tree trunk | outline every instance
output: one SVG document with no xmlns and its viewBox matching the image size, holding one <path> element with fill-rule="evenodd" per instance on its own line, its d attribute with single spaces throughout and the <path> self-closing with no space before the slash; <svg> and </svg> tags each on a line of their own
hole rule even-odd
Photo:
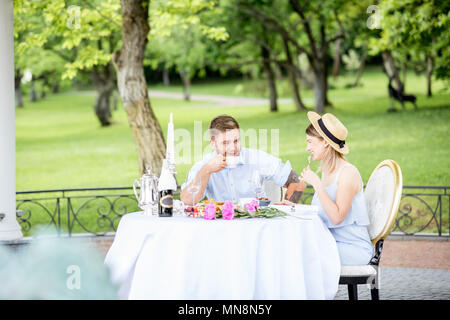
<svg viewBox="0 0 450 320">
<path fill-rule="evenodd" d="M 163 82 L 165 86 L 169 86 L 170 85 L 170 81 L 168 69 L 164 66 L 163 71 Z"/>
<path fill-rule="evenodd" d="M 366 59 L 367 55 L 367 53 L 365 50 L 361 59 L 360 67 L 359 67 L 357 76 L 354 83 L 353 82 L 353 87 L 357 87 L 359 84 L 359 82 L 363 73 L 365 66 Z"/>
<path fill-rule="evenodd" d="M 53 83 L 55 84 L 52 84 L 51 88 L 51 92 L 54 93 L 54 94 L 59 92 L 59 84 L 57 83 Z"/>
<path fill-rule="evenodd" d="M 293 96 L 295 106 L 298 111 L 306 110 L 307 109 L 303 103 L 299 92 L 298 84 L 296 79 L 296 75 L 294 69 L 295 68 L 287 39 L 283 37 L 283 43 L 286 56 L 287 63 L 288 65 L 287 72 L 288 70 L 288 78 L 291 89 Z"/>
<path fill-rule="evenodd" d="M 113 106 L 113 110 L 116 111 L 118 110 L 118 100 L 117 91 L 115 90 L 113 90 L 112 94 Z"/>
<path fill-rule="evenodd" d="M 315 57 L 312 57 L 310 61 L 314 75 L 314 87 L 315 105 L 315 109 L 317 113 L 323 113 L 326 106 L 332 106 L 328 99 L 327 95 L 328 89 L 328 76 L 326 63 L 325 58 L 322 58 L 319 56 Z"/>
<path fill-rule="evenodd" d="M 22 94 L 21 87 L 21 80 L 22 76 L 20 70 L 16 70 L 15 75 L 15 80 L 14 78 L 15 84 L 15 91 L 16 103 L 17 107 L 22 108 L 23 106 Z"/>
<path fill-rule="evenodd" d="M 161 128 L 154 114 L 149 100 L 147 84 L 144 75 L 143 61 L 147 42 L 147 36 L 150 29 L 148 21 L 148 9 L 149 3 L 137 0 L 121 0 L 122 14 L 122 48 L 113 55 L 113 61 L 117 71 L 117 80 L 119 92 L 123 102 L 123 106 L 127 114 L 130 127 L 133 133 L 138 153 L 139 170 L 142 175 L 146 165 L 151 165 L 154 172 L 159 176 L 161 169 L 162 161 L 165 156 L 165 142 Z"/>
<path fill-rule="evenodd" d="M 308 70 L 302 70 L 298 56 L 297 59 L 293 59 L 294 67 L 294 71 L 297 78 L 301 80 L 301 84 L 302 82 L 307 88 L 312 89 L 313 89 L 313 81 L 311 81 L 311 78 L 310 73 L 312 74 L 310 66 L 309 65 Z"/>
<path fill-rule="evenodd" d="M 30 83 L 30 101 L 33 102 L 37 101 L 37 97 L 35 89 L 35 81 L 33 76 Z"/>
<path fill-rule="evenodd" d="M 403 93 L 403 85 L 400 79 L 398 69 L 395 65 L 395 64 L 394 60 L 390 51 L 384 51 L 382 54 L 384 68 L 388 76 L 392 81 L 393 79 L 393 84 L 394 88 L 402 93 Z"/>
<path fill-rule="evenodd" d="M 433 64 L 433 59 L 431 55 L 427 55 L 426 61 L 427 63 L 426 73 L 427 85 L 427 97 L 432 97 L 432 82 Z"/>
<path fill-rule="evenodd" d="M 41 98 L 45 98 L 47 93 L 46 90 L 46 89 L 50 87 L 49 78 L 50 77 L 52 76 L 51 73 L 44 73 L 40 78 L 42 81 L 41 94 Z"/>
<path fill-rule="evenodd" d="M 332 103 L 331 102 L 328 98 L 328 88 L 329 90 L 328 81 L 328 75 L 327 64 L 328 63 L 324 62 L 324 67 L 323 72 L 324 72 L 325 90 L 325 106 L 332 107 L 333 107 Z"/>
<path fill-rule="evenodd" d="M 183 86 L 183 90 L 184 100 L 186 101 L 190 101 L 191 94 L 190 91 L 191 82 L 190 79 L 189 72 L 181 71 L 179 72 L 182 82 Z"/>
<path fill-rule="evenodd" d="M 336 79 L 339 73 L 340 65 L 341 58 L 340 60 L 340 51 L 342 40 L 342 38 L 339 38 L 335 40 L 335 50 L 334 54 L 333 73 L 333 77 Z"/>
<path fill-rule="evenodd" d="M 393 57 L 390 51 L 384 51 L 382 54 L 384 68 L 391 82 L 392 80 L 393 82 L 393 87 L 400 93 L 398 94 L 403 94 L 404 85 L 403 84 L 400 79 L 398 69 L 395 65 L 395 62 Z M 391 105 L 389 109 L 388 108 L 388 112 L 396 111 L 395 107 L 395 103 L 394 99 L 391 98 Z M 404 105 L 402 102 L 402 106 L 404 109 Z"/>
<path fill-rule="evenodd" d="M 101 87 L 103 88 L 97 88 L 97 98 L 94 106 L 94 110 L 97 117 L 101 124 L 101 126 L 107 126 L 111 125 L 111 113 L 110 106 L 111 90 L 105 87 Z"/>
<path fill-rule="evenodd" d="M 326 74 L 322 68 L 323 67 L 319 67 L 318 70 L 314 70 L 315 79 L 314 84 L 315 105 L 315 109 L 317 113 L 324 113 L 325 109 L 325 107 L 327 104 L 327 94 L 326 96 L 327 88 L 327 83 Z"/>
<path fill-rule="evenodd" d="M 266 47 L 262 46 L 261 47 L 261 55 L 263 59 L 263 69 L 267 78 L 267 82 L 269 90 L 270 112 L 274 112 L 278 111 L 277 100 L 277 91 L 276 87 L 275 74 L 271 66 L 271 64 L 269 60 L 270 58 L 270 54 Z"/>
<path fill-rule="evenodd" d="M 17 107 L 22 108 L 23 108 L 24 105 L 23 104 L 21 88 L 19 86 L 19 88 L 15 90 L 16 101 Z"/>
<path fill-rule="evenodd" d="M 321 18 L 320 30 L 320 46 L 318 47 L 317 45 L 319 42 L 316 42 L 316 47 L 315 53 L 310 58 L 310 63 L 313 69 L 314 74 L 315 78 L 314 83 L 314 87 L 316 107 L 316 112 L 321 113 L 325 112 L 325 107 L 328 106 L 333 107 L 327 96 L 328 90 L 328 79 L 327 60 L 328 44 L 326 38 L 325 27 L 325 23 Z"/>
<path fill-rule="evenodd" d="M 111 117 L 112 117 L 110 105 L 111 97 L 114 90 L 114 72 L 112 64 L 108 62 L 108 64 L 104 66 L 94 67 L 91 73 L 91 77 L 92 81 L 96 88 L 97 92 L 97 97 L 96 101 L 94 105 L 94 110 L 97 117 L 102 127 L 111 125 Z"/>
<path fill-rule="evenodd" d="M 300 96 L 298 85 L 295 75 L 295 74 L 292 70 L 288 70 L 288 78 L 291 89 L 293 96 L 294 102 L 297 110 L 300 111 L 305 110 L 307 109 L 303 103 Z"/>
<path fill-rule="evenodd" d="M 281 81 L 283 80 L 283 75 L 281 69 L 279 65 L 275 63 L 275 64 L 271 65 L 273 66 L 273 70 L 275 75 L 275 79 Z"/>
<path fill-rule="evenodd" d="M 403 89 L 405 92 L 406 84 L 406 62 L 402 62 L 401 66 L 402 78 L 403 85 Z"/>
</svg>

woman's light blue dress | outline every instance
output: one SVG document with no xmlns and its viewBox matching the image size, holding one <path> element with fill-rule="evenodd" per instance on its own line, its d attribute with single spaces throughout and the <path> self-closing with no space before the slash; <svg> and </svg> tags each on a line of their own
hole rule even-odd
<svg viewBox="0 0 450 320">
<path fill-rule="evenodd" d="M 361 187 L 361 191 L 354 196 L 351 206 L 344 221 L 338 225 L 332 223 L 323 209 L 317 193 L 314 194 L 311 204 L 319 207 L 319 215 L 334 237 L 336 241 L 341 262 L 341 265 L 361 265 L 368 264 L 373 255 L 374 251 L 367 228 L 370 223 L 363 191 Z M 343 167 L 352 164 L 346 163 L 337 173 L 334 183 L 325 188 L 331 199 L 336 203 L 337 185 L 338 178 Z M 363 183 L 361 178 L 362 186 Z"/>
</svg>

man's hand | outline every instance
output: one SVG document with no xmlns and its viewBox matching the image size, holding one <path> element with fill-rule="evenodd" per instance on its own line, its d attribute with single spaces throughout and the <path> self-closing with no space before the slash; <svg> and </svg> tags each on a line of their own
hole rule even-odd
<svg viewBox="0 0 450 320">
<path fill-rule="evenodd" d="M 287 188 L 285 199 L 291 201 L 289 202 L 298 203 L 306 187 L 305 183 L 301 181 L 299 175 L 293 170 L 291 170 L 290 174 L 284 186 L 285 187 Z"/>
<path fill-rule="evenodd" d="M 285 198 L 288 199 L 294 198 L 291 201 L 299 202 L 297 201 L 300 199 L 301 195 L 305 189 L 307 185 L 302 182 L 294 183 L 294 182 L 288 185 L 287 189 Z M 296 195 L 295 196 L 295 197 L 292 196 Z"/>
<path fill-rule="evenodd" d="M 226 159 L 223 155 L 219 154 L 217 154 L 217 155 L 205 164 L 206 170 L 207 168 L 208 173 L 212 173 L 221 171 L 222 170 L 226 167 Z"/>
</svg>

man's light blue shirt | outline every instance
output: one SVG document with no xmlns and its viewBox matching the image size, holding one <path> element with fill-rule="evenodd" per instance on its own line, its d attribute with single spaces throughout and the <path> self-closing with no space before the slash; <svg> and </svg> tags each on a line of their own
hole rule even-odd
<svg viewBox="0 0 450 320">
<path fill-rule="evenodd" d="M 203 198 L 206 196 L 220 202 L 229 201 L 236 203 L 242 198 L 248 198 L 256 196 L 254 188 L 250 182 L 254 173 L 258 171 L 261 180 L 271 180 L 281 187 L 285 184 L 292 169 L 289 160 L 284 165 L 280 159 L 263 151 L 255 149 L 242 148 L 240 149 L 238 165 L 234 168 L 227 167 L 220 171 L 211 174 Z M 194 179 L 202 167 L 210 160 L 216 156 L 216 152 L 208 154 L 200 161 L 194 164 L 188 174 L 187 181 L 181 187 L 182 191 Z"/>
</svg>

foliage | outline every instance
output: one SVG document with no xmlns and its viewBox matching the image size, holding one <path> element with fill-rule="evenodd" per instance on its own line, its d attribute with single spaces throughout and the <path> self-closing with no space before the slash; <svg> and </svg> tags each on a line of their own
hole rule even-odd
<svg viewBox="0 0 450 320">
<path fill-rule="evenodd" d="M 190 78 L 194 76 L 197 71 L 204 74 L 206 48 L 206 42 L 213 46 L 215 41 L 224 41 L 229 37 L 224 27 L 211 24 L 207 21 L 221 12 L 216 6 L 217 1 L 206 0 L 204 1 L 183 1 L 179 0 L 165 1 L 160 0 L 150 2 L 150 30 L 149 38 L 150 44 L 147 51 L 147 56 L 145 64 L 150 64 L 155 70 L 161 62 L 168 69 L 175 67 L 179 72 L 182 71 Z"/>
<path fill-rule="evenodd" d="M 261 207 L 261 206 L 251 210 L 235 207 L 234 208 L 234 218 L 246 219 L 249 218 L 267 218 L 284 217 L 288 215 L 288 214 L 278 209 L 270 207 Z M 196 207 L 194 211 L 188 211 L 192 208 L 185 209 L 184 213 L 186 216 L 199 217 L 203 217 L 204 213 L 204 207 L 203 205 L 200 207 Z M 216 205 L 216 210 L 215 219 L 219 219 L 223 218 L 222 213 L 222 206 Z"/>
<path fill-rule="evenodd" d="M 350 49 L 348 53 L 349 54 L 344 54 L 342 57 L 342 59 L 345 65 L 347 70 L 352 71 L 358 70 L 360 66 L 360 58 L 357 53 L 354 49 Z"/>
<path fill-rule="evenodd" d="M 431 0 L 427 1 L 413 0 L 384 0 L 379 3 L 380 13 L 380 28 L 379 37 L 372 37 L 369 42 L 370 53 L 373 55 L 377 54 L 385 50 L 389 50 L 394 53 L 394 57 L 401 61 L 416 60 L 420 59 L 425 62 L 424 55 L 431 55 L 435 61 L 435 72 L 436 78 L 443 79 L 448 79 L 450 76 L 450 69 L 449 65 L 450 55 L 449 51 L 450 43 L 450 39 L 449 35 L 450 29 L 450 6 L 449 2 Z"/>
<path fill-rule="evenodd" d="M 107 132 L 95 126 L 96 120 L 91 115 L 91 105 L 95 99 L 95 93 L 71 91 L 49 96 L 46 100 L 36 102 L 32 108 L 16 109 L 16 143 L 17 191 L 69 188 L 108 187 L 122 187 L 131 186 L 133 180 L 139 177 L 136 173 L 137 156 L 125 109 L 121 108 L 116 113 L 113 125 Z M 343 88 L 353 76 L 344 74 L 332 82 L 334 88 L 329 91 L 336 102 L 333 112 L 349 129 L 348 143 L 351 149 L 347 159 L 359 169 L 365 183 L 375 166 L 384 159 L 392 159 L 398 162 L 402 169 L 404 185 L 448 185 L 450 181 L 450 141 L 448 137 L 450 114 L 450 94 L 442 91 L 448 86 L 442 81 L 435 81 L 435 96 L 426 99 L 423 90 L 425 79 L 407 71 L 408 90 L 417 96 L 419 109 L 413 112 L 408 104 L 406 112 L 385 113 L 389 102 L 386 92 L 387 80 L 377 67 L 368 67 L 362 78 L 364 85 L 350 90 Z M 294 168 L 299 171 L 308 163 L 304 131 L 308 123 L 305 112 L 297 113 L 292 103 L 281 104 L 278 114 L 269 113 L 264 102 L 257 106 L 243 106 L 236 100 L 235 105 L 226 108 L 226 113 L 236 118 L 243 130 L 268 130 L 267 151 L 276 154 L 284 161 L 289 160 Z M 192 158 L 183 162 L 177 157 L 177 181 L 182 184 L 194 162 L 195 140 L 196 131 L 193 121 L 201 121 L 204 131 L 213 117 L 224 111 L 219 105 L 206 101 L 193 101 L 189 103 L 178 99 L 152 98 L 152 105 L 156 116 L 161 123 L 169 122 L 169 110 L 173 111 L 175 129 L 188 133 L 190 143 L 188 149 Z M 231 95 L 239 81 L 210 81 L 192 85 L 192 93 L 199 94 Z M 92 211 L 85 213 L 89 229 L 96 230 L 98 213 L 95 205 Z M 44 211 L 40 217 L 33 211 L 33 225 L 42 222 L 48 223 L 50 217 Z M 207 150 L 208 141 L 200 140 L 201 150 Z M 270 134 L 272 128 L 280 134 L 274 141 Z M 313 91 L 305 90 L 305 99 L 312 99 Z M 167 87 L 174 92 L 181 91 L 179 86 Z M 273 140 L 280 149 L 271 149 Z M 84 201 L 73 203 L 75 210 Z M 66 212 L 68 208 L 61 206 L 61 213 Z M 85 232 L 79 227 L 73 232 Z M 180 142 L 175 136 L 176 146 Z M 65 215 L 61 214 L 62 224 Z"/>
<path fill-rule="evenodd" d="M 136 152 L 125 111 L 121 107 L 116 113 L 113 125 L 109 131 L 102 131 L 96 125 L 96 119 L 91 116 L 91 105 L 95 99 L 94 92 L 78 92 L 72 91 L 50 96 L 44 101 L 37 101 L 32 109 L 16 110 L 17 187 L 18 191 L 43 189 L 129 186 L 136 177 Z M 367 69 L 362 78 L 364 86 L 348 90 L 343 87 L 353 76 L 344 74 L 332 83 L 336 88 L 329 91 L 336 100 L 336 106 L 332 112 L 345 124 L 349 131 L 348 143 L 351 149 L 348 159 L 360 169 L 363 180 L 367 181 L 374 165 L 387 158 L 395 159 L 402 167 L 405 185 L 447 185 L 450 180 L 448 168 L 450 163 L 448 131 L 449 113 L 449 94 L 441 92 L 447 87 L 441 80 L 435 83 L 436 96 L 427 100 L 424 95 L 425 79 L 410 72 L 406 73 L 410 93 L 417 95 L 418 112 L 411 112 L 411 105 L 406 105 L 408 111 L 394 114 L 385 113 L 390 101 L 386 95 L 387 80 L 378 67 Z M 274 115 L 267 112 L 266 103 L 262 102 L 260 106 L 241 106 L 237 100 L 234 106 L 227 107 L 225 112 L 235 117 L 243 129 L 268 129 L 267 152 L 275 152 L 271 148 L 270 128 L 279 130 L 278 155 L 285 161 L 290 160 L 294 168 L 301 170 L 306 162 L 305 139 L 303 133 L 308 121 L 305 113 L 296 113 L 292 104 L 280 104 L 279 114 Z M 173 111 L 175 129 L 188 130 L 190 138 L 190 162 L 182 162 L 177 158 L 177 181 L 184 182 L 194 159 L 194 121 L 202 121 L 204 131 L 213 117 L 224 111 L 219 105 L 206 101 L 193 101 L 189 103 L 174 99 L 151 98 L 156 117 L 162 124 L 169 121 L 169 110 Z M 231 95 L 238 82 L 208 82 L 192 85 L 192 93 L 199 94 Z M 314 96 L 312 90 L 305 90 L 305 99 L 311 100 Z M 180 92 L 180 86 L 170 86 L 172 92 Z M 202 141 L 201 151 L 207 147 L 208 141 Z M 163 126 L 164 134 L 168 126 Z"/>
<path fill-rule="evenodd" d="M 48 0 L 36 1 L 14 0 L 15 24 L 15 36 L 19 41 L 16 48 L 16 57 L 36 48 L 43 48 L 51 51 L 65 60 L 63 78 L 73 79 L 79 70 L 89 70 L 98 65 L 105 65 L 110 61 L 120 36 L 121 23 L 120 14 L 120 5 L 118 0 L 92 1 L 81 1 Z"/>
<path fill-rule="evenodd" d="M 82 243 L 57 237 L 56 233 L 49 233 L 41 231 L 33 235 L 33 241 L 22 248 L 13 251 L 5 245 L 0 245 L 0 280 L 2 284 L 0 292 L 0 299 L 8 299 L 28 300 L 32 299 L 51 300 L 75 300 L 118 299 L 118 286 L 111 282 L 109 269 L 104 265 L 102 255 L 96 250 Z"/>
<path fill-rule="evenodd" d="M 278 209 L 269 207 L 259 207 L 256 211 L 252 212 L 247 210 L 235 209 L 235 217 L 238 218 L 266 218 L 283 217 L 288 215 L 288 214 Z"/>
</svg>

